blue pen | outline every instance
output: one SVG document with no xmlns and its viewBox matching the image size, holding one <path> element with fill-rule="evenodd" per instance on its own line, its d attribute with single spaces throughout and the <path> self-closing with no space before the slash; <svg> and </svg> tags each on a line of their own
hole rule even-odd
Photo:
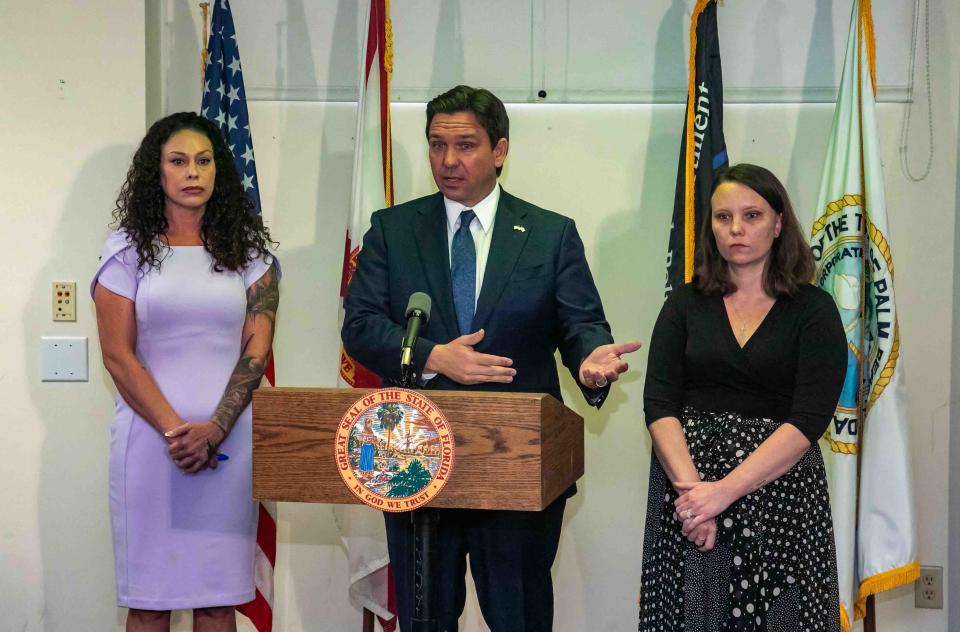
<svg viewBox="0 0 960 632">
<path fill-rule="evenodd" d="M 229 459 L 229 456 L 226 454 L 221 452 L 217 454 L 217 460 L 220 461 L 225 461 Z"/>
</svg>

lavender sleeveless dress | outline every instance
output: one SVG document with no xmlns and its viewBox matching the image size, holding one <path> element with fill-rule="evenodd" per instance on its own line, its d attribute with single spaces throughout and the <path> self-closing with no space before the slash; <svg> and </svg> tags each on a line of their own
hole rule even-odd
<svg viewBox="0 0 960 632">
<path fill-rule="evenodd" d="M 254 560 L 257 507 L 252 497 L 251 412 L 249 405 L 219 450 L 229 457 L 215 470 L 207 469 L 195 475 L 186 475 L 170 460 L 165 439 L 130 408 L 118 392 L 111 430 L 109 489 L 118 600 L 120 606 L 152 610 L 184 609 L 241 604 L 254 598 Z M 242 272 L 213 272 L 213 259 L 201 245 L 169 248 L 160 269 L 137 269 L 137 253 L 121 230 L 109 236 L 91 286 L 91 294 L 97 283 L 135 303 L 137 331 L 136 353 L 176 412 L 186 421 L 206 421 L 216 408 L 240 355 L 241 334 L 246 312 L 246 289 L 262 276 L 274 261 L 270 256 L 251 261 Z"/>
</svg>

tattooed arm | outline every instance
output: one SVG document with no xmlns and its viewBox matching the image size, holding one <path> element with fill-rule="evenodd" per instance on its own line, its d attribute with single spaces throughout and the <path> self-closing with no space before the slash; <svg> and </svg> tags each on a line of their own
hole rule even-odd
<svg viewBox="0 0 960 632">
<path fill-rule="evenodd" d="M 222 398 L 210 421 L 228 434 L 242 412 L 251 401 L 253 391 L 257 388 L 263 375 L 271 350 L 279 298 L 279 286 L 275 267 L 271 266 L 269 270 L 248 289 L 247 296 L 248 301 L 246 319 L 244 324 L 241 356 L 228 383 Z"/>
<path fill-rule="evenodd" d="M 270 356 L 279 299 L 279 281 L 275 264 L 247 289 L 247 311 L 242 333 L 241 354 L 218 405 L 208 422 L 183 425 L 174 432 L 177 439 L 170 447 L 171 454 L 177 461 L 177 455 L 190 460 L 190 467 L 181 466 L 187 471 L 198 471 L 206 466 L 216 467 L 215 449 L 227 436 L 243 411 L 251 401 L 252 393 L 258 386 Z"/>
</svg>

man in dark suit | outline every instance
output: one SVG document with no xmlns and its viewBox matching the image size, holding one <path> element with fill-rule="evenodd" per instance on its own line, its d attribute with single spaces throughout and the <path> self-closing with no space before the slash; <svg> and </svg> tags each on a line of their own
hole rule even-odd
<svg viewBox="0 0 960 632">
<path fill-rule="evenodd" d="M 346 299 L 342 337 L 347 353 L 391 383 L 400 380 L 399 354 L 408 299 L 413 292 L 426 292 L 433 300 L 432 314 L 415 345 L 412 362 L 425 388 L 541 392 L 562 398 L 554 356 L 556 349 L 591 404 L 600 406 L 611 384 L 628 366 L 619 356 L 639 349 L 639 343 L 614 344 L 573 220 L 539 208 L 504 192 L 496 181 L 508 152 L 509 123 L 503 103 L 489 91 L 459 86 L 433 99 L 427 106 L 427 136 L 431 167 L 439 193 L 374 213 Z M 541 512 L 439 510 L 436 572 L 438 629 L 453 632 L 464 606 L 467 553 L 484 618 L 493 632 L 546 631 L 552 630 L 553 594 L 550 570 L 557 551 L 564 507 L 573 488 Z M 409 630 L 413 606 L 413 529 L 409 513 L 385 514 L 388 547 L 394 571 L 401 630 Z"/>
</svg>

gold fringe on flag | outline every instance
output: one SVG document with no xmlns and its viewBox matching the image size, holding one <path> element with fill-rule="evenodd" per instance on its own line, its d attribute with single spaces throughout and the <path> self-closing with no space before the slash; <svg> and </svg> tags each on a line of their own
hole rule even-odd
<svg viewBox="0 0 960 632">
<path fill-rule="evenodd" d="M 386 138 L 386 147 L 384 165 L 385 201 L 387 208 L 394 205 L 392 153 L 392 129 L 390 103 L 390 85 L 392 77 L 393 63 L 393 45 L 392 22 L 390 15 L 390 0 L 384 0 L 384 36 L 383 65 L 386 76 L 385 101 L 385 109 L 386 127 L 384 131 Z"/>
<path fill-rule="evenodd" d="M 844 632 L 851 632 L 852 629 L 848 614 L 841 604 L 840 608 L 840 619 L 842 630 Z"/>
<path fill-rule="evenodd" d="M 920 578 L 920 563 L 915 560 L 909 564 L 870 576 L 860 583 L 859 592 L 855 606 L 855 619 L 862 619 L 866 612 L 866 599 L 871 596 L 911 583 Z"/>
<path fill-rule="evenodd" d="M 870 75 L 873 92 L 875 98 L 877 89 L 876 74 L 876 50 L 874 24 L 872 17 L 872 0 L 861 0 L 859 7 L 860 17 L 863 35 L 866 41 L 867 53 Z"/>
<path fill-rule="evenodd" d="M 696 72 L 697 27 L 698 19 L 709 3 L 716 0 L 698 0 L 692 14 L 690 30 L 690 39 L 688 93 L 686 113 L 685 151 L 684 180 L 685 193 L 684 250 L 684 282 L 689 283 L 692 279 L 694 271 L 694 255 L 696 231 L 695 216 L 694 170 L 693 166 L 694 156 L 694 126 L 695 112 L 694 103 Z"/>
</svg>

